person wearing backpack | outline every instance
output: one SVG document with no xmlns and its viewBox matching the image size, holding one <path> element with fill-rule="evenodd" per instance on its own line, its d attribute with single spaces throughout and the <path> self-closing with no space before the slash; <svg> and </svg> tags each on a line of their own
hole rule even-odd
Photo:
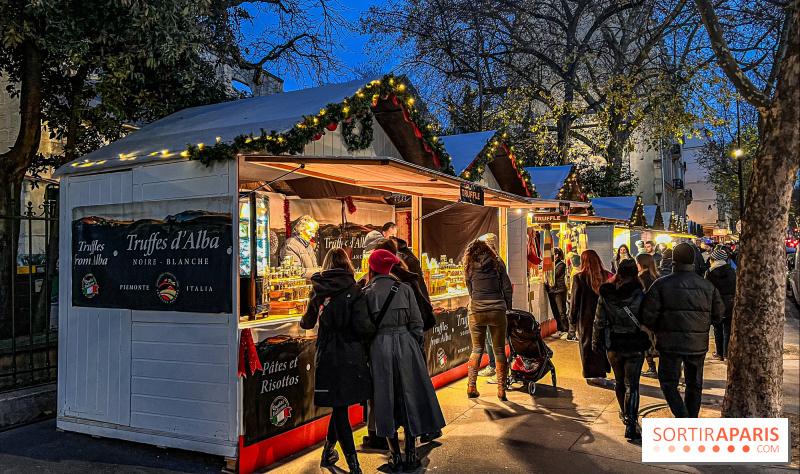
<svg viewBox="0 0 800 474">
<path fill-rule="evenodd" d="M 314 400 L 316 406 L 333 408 L 322 453 L 321 467 L 331 467 L 340 459 L 334 447 L 338 441 L 344 454 L 351 474 L 361 474 L 348 414 L 348 407 L 365 401 L 372 396 L 372 385 L 364 342 L 375 330 L 367 309 L 367 299 L 354 280 L 354 270 L 346 252 L 340 248 L 332 248 L 324 259 L 322 271 L 311 276 L 312 289 L 307 309 L 300 322 L 301 329 L 312 329 L 319 324 L 316 346 L 316 358 Z"/>
<path fill-rule="evenodd" d="M 387 438 L 390 452 L 389 466 L 393 473 L 401 469 L 408 472 L 418 469 L 421 465 L 416 453 L 416 437 L 426 433 L 439 432 L 446 424 L 423 357 L 423 320 L 412 289 L 390 274 L 393 268 L 401 261 L 389 251 L 379 248 L 370 255 L 368 281 L 364 289 L 371 320 L 377 329 L 370 345 L 370 363 L 374 384 L 373 399 L 376 434 Z M 403 426 L 405 441 L 405 462 L 403 462 L 397 430 Z"/>
<path fill-rule="evenodd" d="M 643 287 L 638 278 L 638 269 L 635 260 L 625 260 L 620 263 L 617 273 L 611 281 L 600 286 L 598 303 L 593 330 L 592 345 L 593 350 L 598 350 L 604 346 L 617 382 L 615 389 L 621 417 L 626 425 L 625 437 L 629 439 L 641 439 L 641 431 L 638 425 L 639 397 L 639 383 L 646 351 L 650 346 L 649 336 L 641 329 L 640 310 L 644 295 Z"/>
</svg>

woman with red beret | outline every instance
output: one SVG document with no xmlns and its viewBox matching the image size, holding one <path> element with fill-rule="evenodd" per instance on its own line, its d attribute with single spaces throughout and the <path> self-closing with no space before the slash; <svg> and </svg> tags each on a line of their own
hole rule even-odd
<svg viewBox="0 0 800 474">
<path fill-rule="evenodd" d="M 426 363 L 422 355 L 423 335 L 423 321 L 411 287 L 390 275 L 393 266 L 399 263 L 399 259 L 391 252 L 379 248 L 369 256 L 369 280 L 364 290 L 371 319 L 376 327 L 376 335 L 370 346 L 370 363 L 373 377 L 375 422 L 377 435 L 387 438 L 391 454 L 388 466 L 395 472 L 401 469 L 409 471 L 418 469 L 421 464 L 416 455 L 416 437 L 422 434 L 437 432 L 445 426 L 445 421 L 428 373 Z M 403 426 L 405 441 L 405 463 L 402 458 L 397 430 Z"/>
</svg>

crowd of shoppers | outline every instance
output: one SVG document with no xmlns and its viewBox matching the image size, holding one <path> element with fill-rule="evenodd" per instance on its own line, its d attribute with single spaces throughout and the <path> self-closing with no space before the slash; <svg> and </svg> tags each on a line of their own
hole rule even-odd
<svg viewBox="0 0 800 474">
<path fill-rule="evenodd" d="M 723 247 L 701 249 L 692 244 L 680 244 L 672 249 L 647 241 L 634 259 L 623 244 L 612 260 L 613 273 L 606 270 L 596 251 L 586 250 L 579 256 L 570 254 L 569 267 L 560 249 L 554 249 L 554 280 L 545 286 L 559 333 L 578 340 L 583 378 L 596 385 L 613 385 L 606 378 L 610 371 L 627 439 L 642 437 L 638 422 L 640 377 L 646 360 L 646 375 L 657 377 L 666 400 L 675 417 L 698 417 L 701 402 L 704 360 L 709 348 L 709 331 L 713 326 L 716 345 L 715 359 L 727 360 L 737 276 L 732 263 L 732 251 Z M 365 445 L 389 450 L 388 467 L 393 471 L 414 471 L 422 465 L 416 454 L 417 438 L 426 443 L 440 436 L 445 422 L 425 364 L 423 332 L 436 324 L 420 265 L 405 242 L 392 235 L 393 227 L 387 224 L 379 237 L 372 239 L 368 274 L 356 284 L 348 253 L 337 247 L 326 255 L 322 271 L 311 276 L 312 294 L 300 327 L 308 329 L 318 326 L 314 404 L 333 409 L 319 465 L 330 468 L 340 459 L 334 447 L 339 442 L 351 473 L 361 473 L 348 416 L 348 406 L 368 402 L 369 432 Z M 493 351 L 498 399 L 506 400 L 509 367 L 506 355 L 506 311 L 512 309 L 513 287 L 503 261 L 486 241 L 476 240 L 469 244 L 464 257 L 465 282 L 470 296 L 469 316 L 472 350 L 468 364 L 467 397 L 479 398 L 477 379 L 483 353 Z M 678 389 L 681 373 L 685 375 L 685 396 Z M 403 427 L 405 447 L 401 449 L 398 429 Z M 567 282 L 568 267 L 574 271 Z"/>
</svg>

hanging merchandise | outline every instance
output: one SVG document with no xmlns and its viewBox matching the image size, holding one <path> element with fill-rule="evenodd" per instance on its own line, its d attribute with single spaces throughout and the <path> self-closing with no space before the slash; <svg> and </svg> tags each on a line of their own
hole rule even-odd
<svg viewBox="0 0 800 474">
<path fill-rule="evenodd" d="M 262 364 L 260 362 L 250 328 L 241 329 L 239 353 L 238 370 L 238 377 L 244 376 L 247 379 L 247 368 L 249 368 L 251 374 L 255 374 L 256 370 L 263 370 Z"/>
<path fill-rule="evenodd" d="M 292 234 L 291 223 L 290 208 L 290 204 L 288 199 L 284 199 L 284 211 L 285 231 L 287 239 L 291 238 Z"/>
<path fill-rule="evenodd" d="M 527 229 L 528 238 L 527 255 L 528 264 L 528 268 L 532 267 L 537 266 L 541 263 L 538 234 L 532 226 Z"/>
<path fill-rule="evenodd" d="M 553 240 L 551 228 L 548 224 L 544 228 L 543 234 L 544 240 L 543 239 L 542 260 L 542 270 L 545 272 L 549 272 L 554 269 L 553 256 Z"/>
</svg>

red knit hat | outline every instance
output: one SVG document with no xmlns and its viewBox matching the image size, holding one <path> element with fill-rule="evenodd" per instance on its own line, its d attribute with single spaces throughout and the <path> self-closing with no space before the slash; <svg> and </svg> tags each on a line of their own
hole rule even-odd
<svg viewBox="0 0 800 474">
<path fill-rule="evenodd" d="M 393 265 L 400 263 L 400 261 L 392 252 L 382 249 L 373 251 L 369 258 L 369 267 L 374 271 L 380 274 L 388 274 L 391 272 Z"/>
</svg>

